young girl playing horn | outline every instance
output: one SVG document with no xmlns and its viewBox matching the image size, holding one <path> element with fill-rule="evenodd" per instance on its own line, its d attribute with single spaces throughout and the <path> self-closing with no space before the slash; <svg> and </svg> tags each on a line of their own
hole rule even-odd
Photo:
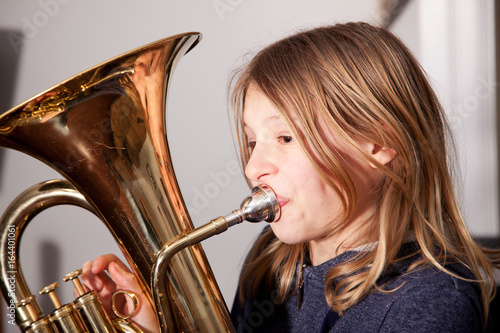
<svg viewBox="0 0 500 333">
<path fill-rule="evenodd" d="M 389 31 L 364 23 L 346 23 L 303 31 L 272 44 L 258 53 L 246 67 L 236 74 L 231 89 L 242 162 L 250 185 L 267 184 L 276 192 L 281 209 L 281 218 L 264 229 L 252 247 L 244 264 L 232 313 L 233 324 L 239 332 L 476 332 L 493 329 L 488 312 L 490 300 L 495 291 L 494 268 L 499 265 L 498 253 L 478 246 L 467 230 L 455 196 L 448 149 L 452 144 L 443 110 L 421 67 L 403 43 Z M 115 289 L 137 289 L 135 278 L 115 256 L 106 255 L 84 265 L 86 284 L 107 298 Z M 146 303 L 132 319 L 145 329 L 155 331 L 154 311 Z"/>
</svg>

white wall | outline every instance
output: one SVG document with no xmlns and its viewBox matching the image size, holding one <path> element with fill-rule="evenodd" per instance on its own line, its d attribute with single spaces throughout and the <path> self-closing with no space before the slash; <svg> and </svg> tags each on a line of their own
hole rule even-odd
<svg viewBox="0 0 500 333">
<path fill-rule="evenodd" d="M 393 28 L 410 46 L 429 75 L 449 118 L 449 123 L 456 139 L 460 175 L 463 181 L 463 188 L 458 189 L 459 199 L 469 228 L 474 235 L 482 237 L 499 237 L 500 225 L 498 218 L 498 181 L 496 101 L 497 81 L 495 76 L 494 11 L 494 1 L 456 0 L 443 1 L 427 0 L 418 0 L 410 3 L 409 7 L 395 23 Z"/>
<path fill-rule="evenodd" d="M 20 54 L 20 65 L 13 100 L 16 104 L 77 73 L 121 53 L 155 40 L 178 33 L 189 31 L 201 31 L 204 36 L 203 41 L 181 61 L 175 73 L 170 93 L 168 116 L 168 135 L 178 180 L 195 225 L 200 225 L 217 216 L 225 214 L 238 207 L 242 198 L 247 195 L 248 189 L 241 175 L 231 175 L 229 185 L 219 186 L 219 194 L 211 199 L 202 193 L 208 184 L 214 183 L 214 175 L 226 171 L 227 165 L 236 159 L 225 104 L 228 75 L 241 62 L 245 55 L 298 28 L 351 20 L 376 21 L 379 15 L 378 2 L 373 0 L 325 0 L 309 1 L 219 0 L 196 1 L 190 0 L 152 1 L 43 0 L 31 1 L 3 0 L 0 4 L 0 29 L 17 30 L 23 39 Z M 100 254 L 119 250 L 100 222 L 88 213 L 74 208 L 64 207 L 44 213 L 30 227 L 23 239 L 21 254 L 22 266 L 31 288 L 35 292 Z M 254 236 L 260 231 L 261 226 L 248 224 L 236 227 L 203 243 L 219 284 L 229 306 L 231 305 L 242 258 Z M 8 203 L 23 190 L 37 182 L 59 176 L 38 161 L 9 150 L 3 156 L 0 183 L 0 211 L 4 210 Z M 477 232 L 498 232 L 496 215 Z M 418 30 L 417 39 L 421 37 L 421 20 L 407 22 L 408 31 Z M 62 302 L 70 302 L 72 295 L 69 287 L 60 287 Z M 483 195 L 496 197 L 496 181 Z M 18 331 L 4 323 L 6 333 Z M 496 178 L 496 171 L 488 167 L 487 174 Z M 482 211 L 481 201 L 475 201 L 476 211 Z M 473 190 L 482 193 L 482 186 Z M 484 142 L 483 136 L 476 139 Z"/>
</svg>

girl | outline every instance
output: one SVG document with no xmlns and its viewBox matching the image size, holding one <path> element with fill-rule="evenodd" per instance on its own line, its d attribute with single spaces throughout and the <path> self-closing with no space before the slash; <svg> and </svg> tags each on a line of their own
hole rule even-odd
<svg viewBox="0 0 500 333">
<path fill-rule="evenodd" d="M 476 332 L 493 329 L 488 314 L 489 302 L 495 291 L 493 268 L 499 265 L 498 252 L 482 249 L 472 239 L 465 226 L 455 197 L 446 146 L 450 138 L 443 111 L 422 70 L 408 49 L 390 32 L 365 23 L 348 23 L 304 31 L 272 44 L 260 52 L 235 78 L 232 95 L 242 160 L 248 181 L 253 185 L 267 183 L 276 193 L 282 210 L 280 219 L 264 230 L 253 246 L 245 262 L 232 312 L 233 323 L 239 332 L 387 332 Z M 134 278 L 116 268 L 125 267 L 112 256 L 104 256 L 84 265 L 87 284 L 99 290 L 121 288 L 133 290 Z M 141 309 L 136 319 L 147 326 L 149 309 Z M 102 273 L 109 268 L 112 279 Z"/>
</svg>

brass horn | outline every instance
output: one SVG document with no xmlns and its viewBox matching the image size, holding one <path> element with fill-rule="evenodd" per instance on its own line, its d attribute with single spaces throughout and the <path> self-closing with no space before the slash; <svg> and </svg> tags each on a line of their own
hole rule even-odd
<svg viewBox="0 0 500 333">
<path fill-rule="evenodd" d="M 47 90 L 12 109 L 0 117 L 0 147 L 15 149 L 35 157 L 58 171 L 67 180 L 52 180 L 34 186 L 19 196 L 4 213 L 0 225 L 1 250 L 0 259 L 1 288 L 8 305 L 14 307 L 17 325 L 25 332 L 135 332 L 135 328 L 124 315 L 110 322 L 94 292 L 85 293 L 78 280 L 78 271 L 68 274 L 63 280 L 73 282 L 80 297 L 68 305 L 61 305 L 54 290 L 58 283 L 46 287 L 40 291 L 50 296 L 57 309 L 45 317 L 26 284 L 17 260 L 17 249 L 23 232 L 31 219 L 42 210 L 55 205 L 70 204 L 88 209 L 104 222 L 114 237 L 158 314 L 158 322 L 163 332 L 225 332 L 234 330 L 226 307 L 200 242 L 246 219 L 253 222 L 264 220 L 271 222 L 279 217 L 279 206 L 272 190 L 266 185 L 256 187 L 240 208 L 201 227 L 194 229 L 176 180 L 166 141 L 165 103 L 172 73 L 181 57 L 197 44 L 201 36 L 197 33 L 185 33 L 160 40 L 119 56 L 81 73 Z"/>
</svg>

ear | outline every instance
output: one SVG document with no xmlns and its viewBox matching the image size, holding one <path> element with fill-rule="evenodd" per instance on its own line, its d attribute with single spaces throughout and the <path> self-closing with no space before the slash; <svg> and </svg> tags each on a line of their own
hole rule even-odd
<svg viewBox="0 0 500 333">
<path fill-rule="evenodd" d="M 372 157 L 381 164 L 384 165 L 388 164 L 391 161 L 396 157 L 397 153 L 394 149 L 391 148 L 386 146 L 382 146 L 378 144 L 370 143 L 367 148 L 370 148 L 366 151 L 369 152 L 371 156 Z M 370 167 L 376 168 L 376 166 L 370 163 Z"/>
</svg>

